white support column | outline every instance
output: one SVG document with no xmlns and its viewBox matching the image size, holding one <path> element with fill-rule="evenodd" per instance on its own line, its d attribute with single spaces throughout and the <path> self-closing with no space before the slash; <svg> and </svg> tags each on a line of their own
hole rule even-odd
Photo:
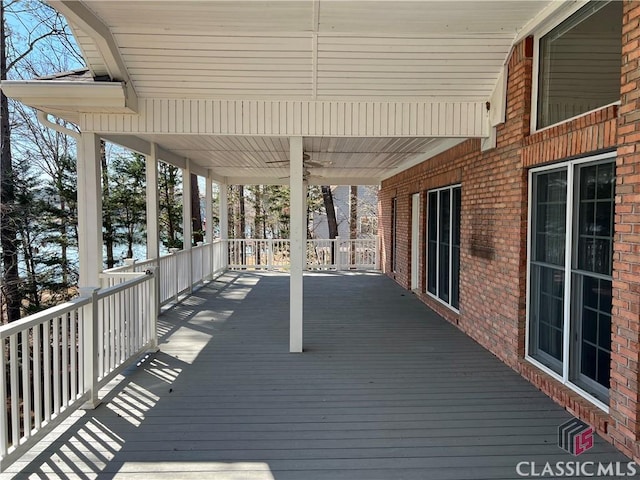
<svg viewBox="0 0 640 480">
<path fill-rule="evenodd" d="M 229 245 L 228 241 L 229 237 L 228 222 L 228 185 L 222 182 L 219 186 L 219 218 L 220 238 L 223 243 L 224 250 L 223 257 L 223 268 L 227 269 L 229 258 Z"/>
<path fill-rule="evenodd" d="M 193 226 L 192 221 L 191 196 L 191 179 L 190 160 L 185 158 L 185 167 L 182 171 L 182 181 L 183 187 L 182 192 L 183 214 L 183 250 L 188 251 L 187 261 L 188 269 L 187 276 L 188 274 L 189 293 L 193 292 L 193 256 L 191 251 L 193 241 L 192 230 Z"/>
<path fill-rule="evenodd" d="M 290 137 L 290 260 L 291 264 L 290 277 L 290 353 L 298 353 L 303 351 L 303 272 L 305 264 L 306 238 L 306 208 L 304 207 L 306 198 L 304 189 L 303 142 L 302 137 Z"/>
<path fill-rule="evenodd" d="M 219 185 L 219 204 L 220 238 L 223 240 L 228 240 L 229 236 L 228 223 L 228 185 L 223 183 Z"/>
<path fill-rule="evenodd" d="M 206 224 L 205 237 L 205 242 L 208 244 L 212 243 L 213 239 L 213 216 L 212 201 L 213 197 L 211 173 L 209 169 L 207 172 L 205 192 L 205 220 Z"/>
<path fill-rule="evenodd" d="M 159 258 L 159 246 L 160 242 L 159 231 L 159 207 L 158 184 L 158 167 L 155 143 L 151 143 L 151 150 L 150 155 L 146 156 L 146 165 L 145 169 L 146 173 L 146 235 L 147 259 L 154 259 Z"/>
<path fill-rule="evenodd" d="M 95 133 L 82 133 L 78 152 L 79 156 L 77 164 L 78 188 L 77 196 L 78 200 L 78 239 L 79 261 L 79 287 L 96 287 L 100 285 L 100 280 L 99 276 L 103 269 L 102 198 L 100 156 L 100 138 Z"/>
<path fill-rule="evenodd" d="M 192 223 L 191 200 L 191 181 L 190 160 L 186 158 L 185 167 L 182 171 L 182 185 L 183 221 L 183 250 L 190 250 L 192 245 Z"/>
</svg>

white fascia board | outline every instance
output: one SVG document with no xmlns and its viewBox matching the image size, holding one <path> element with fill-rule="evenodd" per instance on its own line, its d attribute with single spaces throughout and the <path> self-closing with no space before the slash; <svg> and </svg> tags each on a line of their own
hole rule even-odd
<svg viewBox="0 0 640 480">
<path fill-rule="evenodd" d="M 89 83 L 66 81 L 40 80 L 8 80 L 0 82 L 0 87 L 7 97 L 17 100 L 26 105 L 45 111 L 49 108 L 53 109 L 58 108 L 80 112 L 91 112 L 97 110 L 107 110 L 112 113 L 136 113 L 128 105 L 124 83 L 118 82 L 101 82 Z"/>
<path fill-rule="evenodd" d="M 389 173 L 384 175 L 380 180 L 385 180 L 394 176 L 433 157 L 467 140 L 467 138 L 451 138 L 447 139 L 443 139 L 439 141 L 429 150 L 416 155 L 403 162 Z"/>
</svg>

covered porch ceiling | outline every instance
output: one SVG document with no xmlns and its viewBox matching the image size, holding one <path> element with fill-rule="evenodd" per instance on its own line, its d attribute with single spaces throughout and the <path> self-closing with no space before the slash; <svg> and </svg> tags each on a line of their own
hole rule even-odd
<svg viewBox="0 0 640 480">
<path fill-rule="evenodd" d="M 285 184 L 289 182 L 289 163 L 290 143 L 288 137 L 260 136 L 152 134 L 137 137 L 138 142 L 132 142 L 125 136 L 104 135 L 105 139 L 146 154 L 145 144 L 156 143 L 162 150 L 190 160 L 191 171 L 204 176 L 209 169 L 215 178 L 230 184 Z M 370 137 L 341 138 L 337 137 L 304 137 L 303 142 L 305 178 L 309 184 L 324 185 L 373 185 L 459 143 L 465 139 Z M 159 156 L 160 159 L 176 164 L 175 158 Z"/>
<path fill-rule="evenodd" d="M 163 160 L 189 159 L 196 172 L 206 172 L 229 183 L 287 183 L 289 136 L 304 136 L 305 174 L 310 183 L 337 184 L 377 183 L 466 139 L 485 138 L 504 115 L 504 69 L 512 46 L 545 20 L 584 1 L 535 0 L 519 1 L 384 1 L 317 0 L 283 1 L 177 1 L 47 0 L 69 20 L 94 84 L 82 76 L 82 90 L 73 89 L 74 76 L 25 82 L 2 82 L 4 92 L 30 105 L 78 124 L 83 131 L 94 131 L 107 139 L 146 154 L 153 142 L 168 154 Z"/>
</svg>

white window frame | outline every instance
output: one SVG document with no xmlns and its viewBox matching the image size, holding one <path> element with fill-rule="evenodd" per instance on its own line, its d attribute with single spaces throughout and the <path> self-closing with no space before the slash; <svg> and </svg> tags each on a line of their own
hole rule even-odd
<svg viewBox="0 0 640 480">
<path fill-rule="evenodd" d="M 572 160 L 530 169 L 528 173 L 528 207 L 527 230 L 527 268 L 525 349 L 525 360 L 537 367 L 607 413 L 609 413 L 609 406 L 571 381 L 570 377 L 571 347 L 571 325 L 570 316 L 572 289 L 572 255 L 574 228 L 574 208 L 573 204 L 574 192 L 574 173 L 577 165 L 605 160 L 616 160 L 616 151 L 579 158 Z M 561 168 L 567 168 L 567 195 L 566 238 L 570 238 L 565 244 L 565 262 L 564 266 L 565 280 L 564 304 L 563 343 L 562 376 L 531 356 L 529 351 L 530 347 L 530 328 L 531 268 L 531 259 L 532 251 L 531 232 L 533 203 L 533 178 L 534 174 L 546 171 L 555 170 Z"/>
<path fill-rule="evenodd" d="M 577 2 L 568 9 L 563 9 L 561 13 L 552 17 L 539 26 L 534 32 L 532 86 L 531 110 L 530 121 L 530 133 L 540 132 L 591 114 L 592 113 L 612 106 L 621 104 L 620 100 L 608 104 L 544 127 L 538 128 L 538 106 L 539 74 L 540 39 L 586 5 L 590 2 Z"/>
<path fill-rule="evenodd" d="M 432 193 L 438 193 L 438 204 L 436 208 L 438 217 L 439 218 L 440 197 L 439 192 L 447 190 L 451 191 L 451 202 L 453 198 L 453 190 L 456 188 L 462 188 L 462 184 L 456 184 L 429 190 L 426 193 L 426 206 L 424 214 L 426 218 L 426 229 L 425 233 L 426 237 L 425 257 L 425 271 L 426 275 L 425 282 L 425 291 L 426 295 L 442 304 L 459 315 L 460 310 L 443 300 L 437 295 L 435 295 L 428 290 L 429 254 L 428 250 L 429 212 L 429 195 Z M 436 251 L 436 289 L 438 292 L 439 282 L 439 241 Z M 453 209 L 450 207 L 450 226 L 449 245 L 452 246 L 453 232 Z M 440 223 L 438 219 L 437 223 L 436 236 L 439 240 L 440 234 Z M 449 291 L 451 295 L 452 280 L 452 276 L 450 271 L 449 280 Z M 451 269 L 452 261 L 452 250 L 450 247 L 449 258 L 449 264 Z"/>
</svg>

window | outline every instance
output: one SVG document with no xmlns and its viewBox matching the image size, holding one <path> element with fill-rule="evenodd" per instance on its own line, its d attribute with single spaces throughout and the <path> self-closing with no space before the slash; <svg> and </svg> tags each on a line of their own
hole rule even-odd
<svg viewBox="0 0 640 480">
<path fill-rule="evenodd" d="M 458 309 L 459 303 L 460 234 L 461 186 L 454 186 L 428 192 L 427 199 L 427 286 L 427 292 L 454 308 Z"/>
<path fill-rule="evenodd" d="M 621 45 L 622 33 L 622 2 L 616 0 L 609 2 L 595 1 L 588 4 L 539 39 L 538 72 L 537 128 L 542 128 L 620 100 Z"/>
<path fill-rule="evenodd" d="M 596 399 L 606 403 L 608 396 L 610 373 L 611 345 L 612 268 L 615 163 L 612 153 L 531 172 L 531 221 L 530 230 L 528 330 L 528 355 L 553 372 L 564 382 L 577 387 Z"/>
<path fill-rule="evenodd" d="M 397 272 L 397 208 L 397 198 L 394 197 L 392 200 L 391 213 L 392 218 L 391 233 L 391 262 L 392 272 Z"/>
</svg>

